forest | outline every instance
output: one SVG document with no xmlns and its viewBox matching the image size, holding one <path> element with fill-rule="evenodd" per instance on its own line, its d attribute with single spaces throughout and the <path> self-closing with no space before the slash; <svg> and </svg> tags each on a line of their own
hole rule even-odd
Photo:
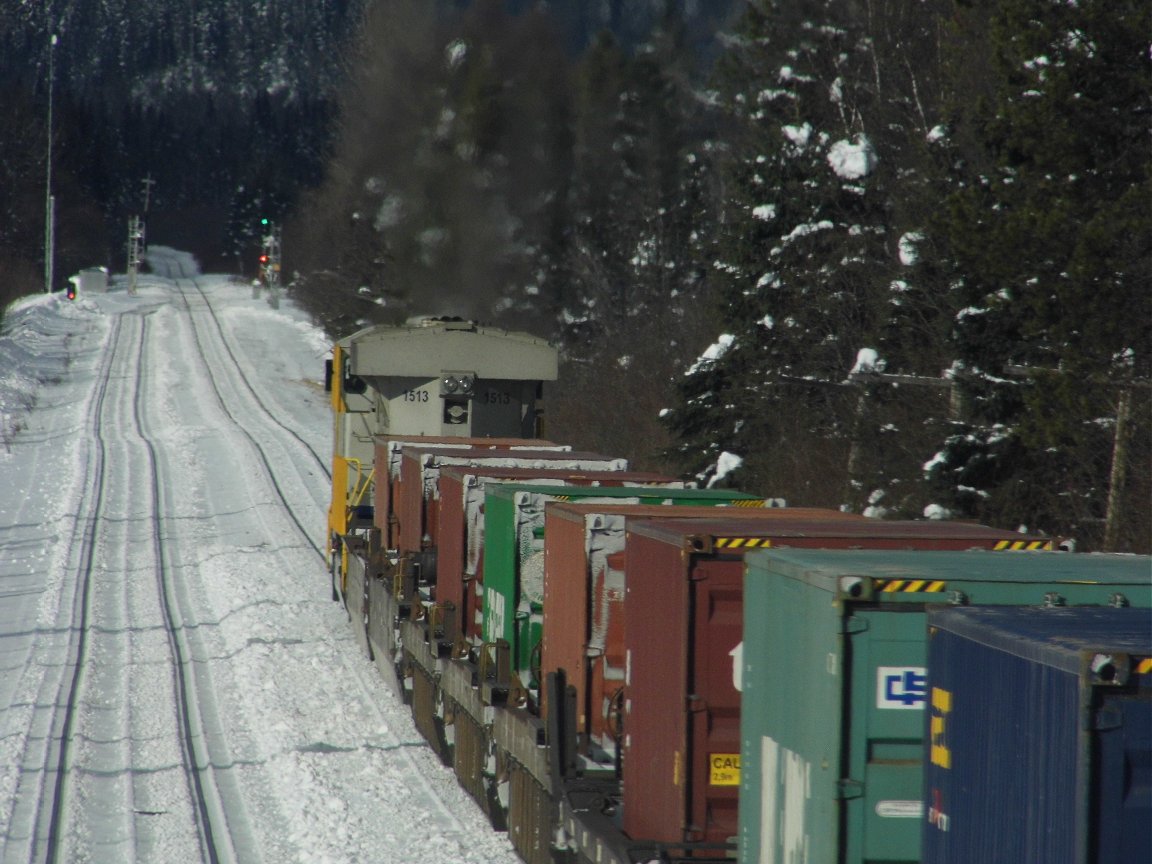
<svg viewBox="0 0 1152 864">
<path fill-rule="evenodd" d="M 635 465 L 805 503 L 901 518 L 960 518 L 1076 539 L 1077 548 L 1152 552 L 1152 60 L 1146 47 L 1152 10 L 1139 0 L 650 0 L 636 1 L 226 0 L 207 9 L 191 0 L 157 0 L 144 11 L 124 1 L 57 0 L 0 9 L 0 99 L 11 121 L 0 132 L 0 302 L 42 289 L 48 81 L 55 86 L 53 145 L 61 274 L 100 262 L 123 269 L 125 221 L 143 210 L 143 181 L 150 180 L 149 240 L 195 251 L 206 268 L 254 273 L 261 216 L 282 223 L 289 291 L 332 334 L 421 314 L 458 315 L 543 334 L 563 349 L 562 379 L 549 393 L 550 423 L 582 447 L 628 456 Z"/>
</svg>

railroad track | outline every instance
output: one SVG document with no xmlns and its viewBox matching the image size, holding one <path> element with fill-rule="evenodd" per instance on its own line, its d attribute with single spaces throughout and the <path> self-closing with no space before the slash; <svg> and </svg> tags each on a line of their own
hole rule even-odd
<svg viewBox="0 0 1152 864">
<path fill-rule="evenodd" d="M 170 861 L 188 857 L 213 864 L 253 860 L 251 832 L 243 823 L 243 800 L 229 774 L 214 767 L 231 765 L 226 746 L 220 739 L 211 682 L 201 680 L 194 634 L 184 627 L 184 603 L 173 581 L 172 553 L 166 541 L 164 486 L 146 418 L 145 350 L 149 341 L 147 317 L 134 314 L 117 316 L 89 414 L 88 485 L 80 499 L 86 507 L 74 524 L 70 621 L 59 631 L 71 634 L 55 697 L 39 700 L 51 707 L 51 733 L 43 737 L 42 770 L 21 775 L 41 780 L 33 800 L 35 829 L 22 857 L 31 862 L 118 861 L 158 855 Z M 171 675 L 155 675 L 157 669 L 171 670 Z"/>
<path fill-rule="evenodd" d="M 221 322 L 212 307 L 210 298 L 196 280 L 177 280 L 193 325 L 194 339 L 220 406 L 259 455 L 269 482 L 300 535 L 315 551 L 322 562 L 326 562 L 326 553 L 312 538 L 312 530 L 307 526 L 320 524 L 330 489 L 330 473 L 314 450 L 292 430 L 284 425 L 257 395 L 235 354 L 229 346 Z M 379 695 L 373 693 L 373 687 L 379 683 L 373 666 L 346 652 L 339 659 L 347 674 L 356 680 L 363 702 L 381 723 L 380 728 L 388 730 L 372 745 L 374 749 L 390 752 L 408 766 L 407 774 L 418 788 L 414 790 L 430 812 L 437 813 L 451 832 L 463 833 L 464 828 L 443 797 L 428 779 L 429 772 L 437 770 L 438 760 L 422 738 L 415 736 L 409 740 L 397 735 L 389 726 L 390 719 L 379 703 Z M 304 514 L 299 513 L 299 506 L 291 496 L 285 494 L 285 487 L 297 478 L 281 479 L 276 466 L 281 464 L 270 456 L 269 449 L 247 426 L 269 424 L 286 432 L 306 449 L 323 469 L 324 483 L 313 486 L 321 492 L 314 509 Z M 198 316 L 182 287 L 183 281 L 190 281 L 205 305 L 214 324 L 213 328 L 201 328 L 197 323 Z M 220 377 L 206 358 L 210 355 L 222 358 L 225 354 L 229 359 L 228 368 L 235 372 Z M 245 406 L 244 418 L 260 415 L 259 424 L 242 423 L 231 405 Z M 260 411 L 254 411 L 250 396 Z M 301 482 L 308 482 L 308 478 L 300 477 Z"/>
<path fill-rule="evenodd" d="M 247 441 L 256 457 L 277 500 L 303 539 L 323 563 L 327 557 L 322 544 L 317 541 L 308 526 L 321 524 L 312 510 L 301 514 L 298 494 L 323 509 L 327 485 L 309 481 L 309 472 L 298 464 L 296 455 L 283 448 L 283 435 L 287 434 L 309 456 L 323 478 L 330 479 L 330 473 L 317 453 L 300 435 L 280 421 L 255 392 L 230 346 L 207 295 L 195 280 L 177 280 L 190 323 L 197 356 L 221 410 L 231 423 L 232 432 Z M 199 318 L 181 285 L 182 281 L 191 281 L 214 323 L 212 328 L 200 327 Z M 216 371 L 224 366 L 208 362 L 208 356 L 228 359 L 229 374 L 221 375 Z M 252 430 L 262 425 L 272 427 L 279 431 L 259 436 Z M 285 471 L 283 465 L 296 465 L 295 471 Z"/>
<path fill-rule="evenodd" d="M 74 551 L 70 557 L 71 600 L 59 606 L 69 611 L 56 632 L 69 634 L 63 650 L 51 643 L 55 641 L 50 633 L 41 638 L 50 644 L 37 644 L 37 653 L 61 659 L 58 677 L 46 675 L 36 705 L 47 706 L 41 713 L 42 722 L 33 725 L 22 760 L 21 786 L 36 784 L 37 788 L 17 792 L 17 806 L 35 807 L 36 813 L 29 821 L 35 827 L 23 850 L 29 862 L 57 861 L 69 805 L 69 770 L 78 703 L 89 652 L 90 620 L 97 527 L 103 518 L 107 448 L 104 432 L 104 413 L 116 358 L 115 352 L 107 352 L 96 378 L 100 382 L 90 403 L 86 425 L 88 442 L 86 460 L 90 468 L 87 485 L 80 500 L 84 511 L 78 512 L 66 544 Z M 119 346 L 122 322 L 118 321 L 112 334 Z"/>
<path fill-rule="evenodd" d="M 293 439 L 310 454 L 318 469 L 325 479 L 331 481 L 331 472 L 323 456 L 295 430 L 280 420 L 276 412 L 270 409 L 257 388 L 252 385 L 250 377 L 234 351 L 218 315 L 207 293 L 196 279 L 188 279 L 203 301 L 203 307 L 208 313 L 214 325 L 214 329 L 219 338 L 219 344 L 228 356 L 238 375 L 234 382 L 242 385 L 249 398 L 261 409 L 263 417 Z M 191 315 L 193 311 L 188 301 L 186 292 L 181 290 L 185 305 Z M 197 343 L 202 345 L 200 335 L 200 329 L 196 327 Z M 177 280 L 177 285 L 182 289 L 181 280 Z M 195 315 L 192 321 L 195 325 Z"/>
<path fill-rule="evenodd" d="M 71 427 L 50 427 L 69 446 L 58 449 L 75 468 L 48 459 L 35 476 L 69 467 L 56 491 L 70 506 L 28 510 L 46 567 L 39 632 L 28 638 L 29 669 L 14 686 L 6 751 L 19 756 L 9 802 L 0 860 L 18 862 L 202 861 L 212 864 L 330 858 L 372 860 L 381 847 L 407 862 L 431 837 L 437 848 L 473 850 L 482 817 L 443 769 L 343 627 L 342 616 L 324 595 L 325 553 L 319 544 L 331 481 L 319 451 L 313 394 L 303 406 L 261 388 L 268 373 L 223 311 L 224 289 L 183 280 L 176 287 L 151 285 L 128 311 L 113 302 L 88 355 L 69 377 L 64 406 Z M 381 820 L 381 813 L 405 813 L 403 821 Z M 469 852 L 450 852 L 451 860 L 470 860 Z M 33 513 L 66 513 L 37 521 Z"/>
<path fill-rule="evenodd" d="M 178 575 L 184 551 L 168 540 L 166 523 L 177 511 L 169 499 L 173 481 L 165 475 L 152 434 L 146 406 L 151 402 L 138 387 L 134 408 L 135 431 L 144 445 L 150 477 L 152 557 L 156 563 L 155 576 L 174 675 L 184 763 L 197 816 L 202 861 L 216 864 L 260 861 L 258 845 L 248 820 L 245 797 L 235 773 L 235 760 L 220 717 L 208 663 L 214 654 L 202 634 L 196 607 Z M 144 350 L 148 341 L 146 332 L 141 342 L 137 367 L 146 369 Z"/>
</svg>

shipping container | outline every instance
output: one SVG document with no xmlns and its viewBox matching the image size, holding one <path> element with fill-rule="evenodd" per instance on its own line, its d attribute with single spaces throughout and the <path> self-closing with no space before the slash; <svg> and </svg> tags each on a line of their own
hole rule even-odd
<svg viewBox="0 0 1152 864">
<path fill-rule="evenodd" d="M 1152 606 L 1150 559 L 1143 556 L 997 552 L 814 551 L 778 549 L 749 556 L 741 682 L 745 710 L 742 717 L 739 859 L 744 864 L 780 864 L 801 858 L 815 864 L 918 861 L 920 854 L 926 690 L 926 608 L 936 605 L 1129 605 L 1145 609 Z"/>
<path fill-rule="evenodd" d="M 499 484 L 486 489 L 485 506 L 483 641 L 490 644 L 502 641 L 508 645 L 512 654 L 512 667 L 520 676 L 521 684 L 531 687 L 537 683 L 533 671 L 539 664 L 538 651 L 543 620 L 544 534 L 545 505 L 552 501 L 584 501 L 591 503 L 705 505 L 727 500 L 735 506 L 763 507 L 766 502 L 745 493 L 728 490 L 673 489 L 643 487 L 611 488 L 547 487 L 513 484 Z"/>
<path fill-rule="evenodd" d="M 625 831 L 631 836 L 670 842 L 734 843 L 737 832 L 737 799 L 741 777 L 740 696 L 736 674 L 742 653 L 744 554 L 777 546 L 817 548 L 958 549 L 1045 545 L 1047 541 L 969 523 L 870 520 L 811 520 L 768 525 L 666 522 L 636 523 L 628 529 L 625 631 L 628 670 L 624 717 L 623 794 Z"/>
<path fill-rule="evenodd" d="M 1097 607 L 991 607 L 929 609 L 925 774 L 922 861 L 926 864 L 1019 864 L 1122 864 L 1152 860 L 1152 618 L 1148 609 Z"/>
<path fill-rule="evenodd" d="M 470 466 L 441 466 L 439 503 L 437 555 L 437 581 L 433 598 L 441 608 L 438 614 L 453 616 L 449 629 L 453 635 L 472 636 L 478 641 L 481 635 L 483 598 L 482 587 L 483 511 L 485 488 L 488 483 L 505 482 L 558 486 L 658 486 L 664 488 L 684 488 L 683 481 L 650 472 L 616 471 L 573 471 L 559 469 L 471 467 Z"/>
<path fill-rule="evenodd" d="M 395 486 L 400 480 L 402 449 L 408 446 L 463 449 L 480 447 L 499 449 L 567 451 L 572 447 L 540 439 L 455 437 L 449 436 L 419 436 L 398 434 L 394 435 L 378 435 L 373 438 L 373 464 L 360 466 L 362 484 L 372 474 L 373 480 L 367 485 L 371 490 L 371 500 L 374 526 L 382 532 L 382 545 L 387 549 L 395 549 L 398 544 L 397 519 L 393 507 L 397 498 Z"/>
<path fill-rule="evenodd" d="M 522 449 L 495 449 L 484 447 L 461 449 L 414 446 L 404 446 L 401 451 L 399 479 L 394 488 L 393 510 L 398 521 L 396 548 L 402 555 L 437 547 L 439 479 L 440 468 L 446 465 L 535 468 L 561 468 L 573 471 L 626 471 L 628 466 L 625 459 L 587 452 Z M 435 571 L 434 559 L 424 569 Z M 427 573 L 428 581 L 434 580 L 434 572 Z"/>
<path fill-rule="evenodd" d="M 544 673 L 563 669 L 567 684 L 573 688 L 576 707 L 575 728 L 582 757 L 596 762 L 613 763 L 616 755 L 620 713 L 623 709 L 625 644 L 624 634 L 625 546 L 627 523 L 632 520 L 662 518 L 681 519 L 715 517 L 712 507 L 664 507 L 657 505 L 615 505 L 555 502 L 546 507 L 543 622 L 541 666 Z M 876 524 L 858 515 L 820 508 L 737 508 L 725 510 L 724 521 L 749 519 L 782 523 L 801 522 L 850 520 Z M 722 498 L 714 503 L 726 505 L 732 502 Z"/>
</svg>

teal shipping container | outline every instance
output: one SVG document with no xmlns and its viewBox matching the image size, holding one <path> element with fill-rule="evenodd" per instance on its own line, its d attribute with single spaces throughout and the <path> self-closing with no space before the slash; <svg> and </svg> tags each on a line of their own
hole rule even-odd
<svg viewBox="0 0 1152 864">
<path fill-rule="evenodd" d="M 933 604 L 1028 606 L 1078 605 L 1152 607 L 1152 560 L 1146 556 L 994 551 L 939 552 L 775 550 L 749 554 L 745 583 L 738 858 L 741 864 L 875 864 L 919 861 L 925 812 L 922 804 L 925 714 L 927 689 L 926 609 Z"/>
<path fill-rule="evenodd" d="M 486 643 L 504 639 L 511 645 L 513 666 L 525 686 L 535 686 L 536 682 L 530 680 L 534 654 L 541 640 L 543 617 L 545 505 L 551 501 L 614 504 L 662 504 L 692 506 L 707 506 L 729 501 L 735 506 L 765 507 L 766 500 L 733 490 L 673 489 L 646 486 L 626 487 L 584 487 L 517 484 L 494 484 L 486 488 L 484 510 L 483 603 L 483 638 Z"/>
</svg>

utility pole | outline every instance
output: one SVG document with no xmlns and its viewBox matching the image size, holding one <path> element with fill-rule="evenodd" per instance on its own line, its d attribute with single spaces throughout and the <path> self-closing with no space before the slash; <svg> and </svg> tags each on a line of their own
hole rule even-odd
<svg viewBox="0 0 1152 864">
<path fill-rule="evenodd" d="M 151 188 L 156 182 L 149 173 L 142 181 L 144 188 L 144 214 L 147 216 L 149 209 Z"/>
<path fill-rule="evenodd" d="M 55 218 L 55 197 L 53 193 L 53 181 L 52 177 L 53 161 L 54 61 L 54 54 L 58 36 L 52 32 L 49 45 L 48 105 L 47 118 L 46 188 L 45 225 L 45 293 L 52 293 L 54 278 Z"/>
<path fill-rule="evenodd" d="M 1129 441 L 1131 433 L 1131 410 L 1132 392 L 1130 388 L 1121 385 L 1117 405 L 1112 457 L 1110 473 L 1102 550 L 1106 552 L 1119 551 L 1121 529 L 1124 522 L 1124 489 L 1127 471 Z"/>
</svg>

